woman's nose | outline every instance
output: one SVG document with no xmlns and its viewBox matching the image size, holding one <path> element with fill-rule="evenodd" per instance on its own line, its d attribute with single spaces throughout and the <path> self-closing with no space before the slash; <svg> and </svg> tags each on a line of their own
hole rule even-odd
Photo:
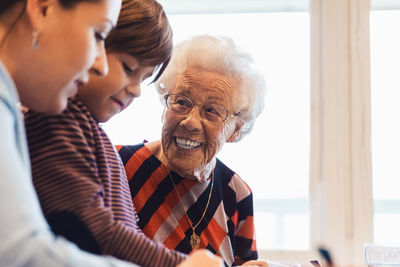
<svg viewBox="0 0 400 267">
<path fill-rule="evenodd" d="M 99 47 L 99 55 L 97 56 L 91 69 L 90 72 L 95 74 L 99 76 L 106 76 L 108 73 L 109 69 L 107 59 L 106 51 L 104 45 L 101 45 L 100 49 Z"/>
<path fill-rule="evenodd" d="M 202 119 L 200 109 L 195 106 L 194 106 L 190 112 L 187 114 L 183 116 L 185 116 L 183 120 L 181 121 L 181 125 L 185 128 L 190 131 L 193 131 L 200 130 L 202 126 Z"/>
<path fill-rule="evenodd" d="M 141 94 L 141 89 L 140 84 L 134 83 L 135 84 L 131 84 L 126 87 L 126 89 L 127 93 L 133 97 L 139 97 Z"/>
</svg>

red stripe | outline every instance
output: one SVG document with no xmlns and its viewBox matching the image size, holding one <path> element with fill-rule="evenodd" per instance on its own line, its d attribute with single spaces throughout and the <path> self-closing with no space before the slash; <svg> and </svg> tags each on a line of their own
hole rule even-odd
<svg viewBox="0 0 400 267">
<path fill-rule="evenodd" d="M 190 227 L 187 219 L 186 216 L 182 216 L 180 220 L 178 222 L 178 230 L 179 228 L 182 229 L 178 231 L 177 229 L 174 230 L 165 241 L 164 244 L 167 248 L 171 249 L 175 249 L 180 242 L 184 239 L 185 239 L 185 233 L 189 227 Z"/>
<path fill-rule="evenodd" d="M 152 173 L 152 174 L 149 178 L 141 188 L 140 190 L 133 199 L 133 202 L 137 212 L 140 212 L 143 207 L 154 192 L 157 188 L 156 184 L 157 185 L 162 181 L 166 174 L 165 168 L 161 165 Z"/>
<path fill-rule="evenodd" d="M 254 237 L 254 225 L 253 216 L 248 216 L 243 222 L 243 223 L 240 229 L 237 233 L 236 235 L 238 236 L 252 240 Z"/>
<path fill-rule="evenodd" d="M 140 149 L 134 154 L 132 156 L 125 165 L 125 171 L 129 182 L 131 180 L 134 174 L 137 170 L 143 163 L 146 159 L 152 155 L 150 151 L 144 146 Z"/>
<path fill-rule="evenodd" d="M 201 240 L 201 247 L 206 247 L 208 243 L 214 248 L 219 249 L 220 246 L 225 237 L 227 237 L 227 233 L 225 232 L 214 218 L 212 218 L 209 223 L 207 227 L 202 233 L 200 238 Z"/>
</svg>

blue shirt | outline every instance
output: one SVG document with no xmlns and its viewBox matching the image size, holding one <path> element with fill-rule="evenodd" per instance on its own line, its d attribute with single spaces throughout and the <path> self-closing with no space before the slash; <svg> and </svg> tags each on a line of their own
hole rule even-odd
<svg viewBox="0 0 400 267">
<path fill-rule="evenodd" d="M 63 266 L 94 266 L 98 267 L 113 266 L 129 267 L 136 266 L 110 257 L 97 256 L 81 251 L 76 246 L 62 238 L 54 236 L 43 216 L 32 182 L 30 165 L 24 127 L 20 110 L 18 94 L 14 84 L 5 68 L 0 61 L 0 182 L 0 266 L 58 267 Z"/>
</svg>

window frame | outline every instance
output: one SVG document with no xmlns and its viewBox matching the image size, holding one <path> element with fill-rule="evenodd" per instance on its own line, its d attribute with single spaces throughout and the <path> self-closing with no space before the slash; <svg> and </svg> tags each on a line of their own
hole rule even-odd
<svg viewBox="0 0 400 267">
<path fill-rule="evenodd" d="M 370 4 L 369 0 L 312 0 L 311 9 L 311 97 L 311 149 L 310 184 L 311 224 L 312 233 L 311 242 L 314 247 L 323 244 L 332 250 L 339 264 L 353 266 L 364 265 L 363 244 L 373 240 L 373 209 L 371 159 L 370 72 L 369 24 Z"/>
<path fill-rule="evenodd" d="M 297 262 L 308 265 L 310 259 L 320 257 L 315 253 L 318 247 L 323 246 L 331 250 L 338 265 L 355 266 L 364 266 L 363 244 L 373 241 L 373 207 L 371 157 L 371 110 L 369 26 L 369 17 L 371 5 L 369 0 L 310 0 L 311 72 L 310 83 L 311 89 L 310 184 L 310 212 L 311 222 L 310 251 L 260 251 L 261 258 L 282 260 L 286 262 Z"/>
</svg>

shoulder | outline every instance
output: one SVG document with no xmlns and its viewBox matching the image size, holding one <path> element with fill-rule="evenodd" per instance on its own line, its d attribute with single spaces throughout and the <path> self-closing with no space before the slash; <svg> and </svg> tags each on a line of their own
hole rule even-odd
<svg viewBox="0 0 400 267">
<path fill-rule="evenodd" d="M 145 143 L 145 146 L 151 153 L 159 158 L 160 158 L 161 148 L 161 140 L 158 140 L 153 142 L 147 143 Z"/>
<path fill-rule="evenodd" d="M 133 155 L 137 154 L 137 156 L 141 156 L 139 155 L 142 154 L 145 149 L 146 151 L 144 143 L 139 143 L 141 144 L 131 145 L 116 145 L 115 147 L 120 156 L 121 159 L 124 165 L 130 160 Z"/>
<path fill-rule="evenodd" d="M 61 114 L 55 115 L 47 115 L 29 110 L 24 115 L 26 133 L 32 160 L 35 158 L 39 158 L 45 155 L 50 159 L 51 154 L 61 156 L 68 153 L 75 156 L 82 155 L 88 156 L 92 162 L 96 141 L 95 137 L 99 128 L 98 124 L 89 115 L 91 114 L 86 114 L 85 109 L 70 99 L 67 108 Z"/>
<path fill-rule="evenodd" d="M 144 147 L 144 144 L 142 143 L 134 145 L 116 145 L 115 147 L 119 153 L 128 153 L 133 154 L 141 148 Z"/>
<path fill-rule="evenodd" d="M 44 130 L 47 126 L 52 126 L 57 128 L 61 126 L 67 127 L 66 126 L 71 126 L 71 121 L 73 121 L 73 116 L 71 116 L 71 112 L 69 109 L 69 102 L 68 105 L 66 109 L 60 114 L 54 115 L 49 115 L 38 112 L 31 110 L 27 110 L 24 114 L 24 119 L 28 132 L 31 127 Z"/>
<path fill-rule="evenodd" d="M 251 188 L 249 186 L 239 175 L 228 167 L 218 159 L 217 158 L 216 172 L 217 178 L 218 176 L 223 182 L 228 184 L 228 185 L 235 193 L 238 201 L 252 194 Z"/>
<path fill-rule="evenodd" d="M 28 135 L 36 133 L 39 133 L 43 135 L 56 135 L 60 137 L 64 135 L 72 134 L 76 134 L 79 136 L 87 138 L 91 136 L 93 130 L 97 130 L 99 126 L 85 106 L 79 101 L 75 99 L 69 99 L 66 109 L 61 114 L 53 115 L 48 115 L 36 112 L 30 110 L 24 113 L 24 117 L 26 128 Z"/>
<path fill-rule="evenodd" d="M 12 113 L 16 113 L 15 108 L 15 107 L 19 101 L 18 93 L 17 92 L 16 88 L 7 71 L 4 67 L 0 60 L 0 101 L 7 106 L 8 109 L 12 111 Z"/>
<path fill-rule="evenodd" d="M 3 153 L 0 153 L 0 170 L 8 171 L 14 168 L 18 165 L 26 167 L 29 165 L 26 142 L 25 131 L 22 118 L 22 115 L 18 105 L 18 98 L 17 93 L 13 85 L 6 82 L 3 78 L 4 72 L 0 76 L 0 126 L 0 146 L 2 149 Z M 18 158 L 18 161 L 14 160 Z"/>
</svg>

